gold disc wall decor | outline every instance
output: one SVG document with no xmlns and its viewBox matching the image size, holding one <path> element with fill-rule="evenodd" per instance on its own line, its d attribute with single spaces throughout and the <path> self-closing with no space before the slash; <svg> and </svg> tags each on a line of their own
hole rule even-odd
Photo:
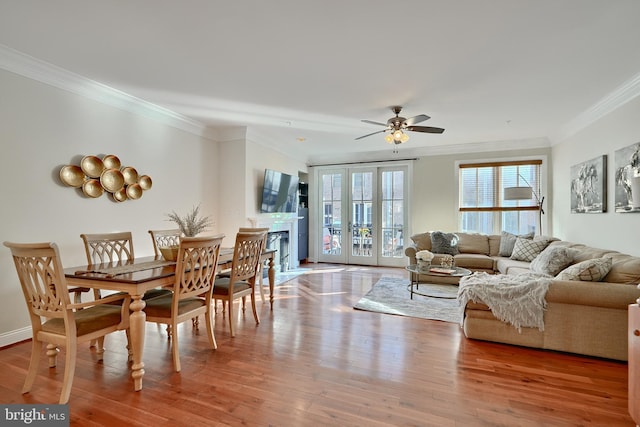
<svg viewBox="0 0 640 427">
<path fill-rule="evenodd" d="M 95 156 L 85 156 L 81 161 L 80 167 L 85 174 L 86 175 L 91 178 L 99 178 L 101 174 L 104 169 L 104 165 L 102 161 L 99 157 Z"/>
<path fill-rule="evenodd" d="M 105 167 L 105 168 L 110 169 L 118 169 L 118 171 L 121 167 L 121 163 L 118 157 L 114 155 L 105 155 L 102 160 Z"/>
<path fill-rule="evenodd" d="M 138 178 L 138 183 L 144 191 L 149 190 L 152 186 L 152 182 L 151 178 L 147 175 L 143 175 Z"/>
<path fill-rule="evenodd" d="M 62 167 L 59 173 L 61 181 L 65 184 L 72 187 L 77 188 L 82 187 L 86 177 L 84 173 L 80 167 L 75 165 L 67 165 Z"/>
<path fill-rule="evenodd" d="M 96 198 L 100 197 L 103 193 L 104 189 L 101 185 L 99 180 L 95 179 L 90 179 L 85 181 L 82 187 L 85 195 L 92 198 Z"/>
<path fill-rule="evenodd" d="M 100 182 L 104 189 L 111 193 L 113 193 L 123 188 L 125 181 L 124 177 L 122 173 L 119 169 L 105 169 L 102 173 L 100 178 Z"/>
<path fill-rule="evenodd" d="M 123 202 L 127 200 L 128 199 L 126 191 L 126 187 L 125 189 L 124 187 L 111 194 L 113 198 L 116 202 Z"/>
<path fill-rule="evenodd" d="M 129 185 L 137 183 L 138 179 L 138 173 L 136 169 L 132 167 L 128 166 L 127 167 L 123 167 L 121 170 L 126 184 Z"/>
<path fill-rule="evenodd" d="M 132 184 L 126 186 L 126 193 L 128 198 L 134 200 L 138 199 L 143 196 L 142 195 L 143 191 L 140 185 L 138 184 Z"/>
<path fill-rule="evenodd" d="M 139 175 L 136 169 L 131 166 L 122 167 L 120 159 L 114 155 L 105 155 L 101 160 L 98 156 L 90 155 L 84 156 L 78 165 L 64 165 L 59 172 L 60 181 L 68 187 L 81 188 L 84 195 L 91 198 L 99 198 L 105 191 L 111 195 L 113 201 L 120 203 L 129 200 L 136 200 L 142 197 L 143 193 L 152 187 L 152 179 L 147 175 Z"/>
</svg>

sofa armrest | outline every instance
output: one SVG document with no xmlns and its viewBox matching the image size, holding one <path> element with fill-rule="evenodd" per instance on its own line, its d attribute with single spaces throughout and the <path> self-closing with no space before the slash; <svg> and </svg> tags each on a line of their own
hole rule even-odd
<svg viewBox="0 0 640 427">
<path fill-rule="evenodd" d="M 412 245 L 408 245 L 405 249 L 405 254 L 409 259 L 409 263 L 410 265 L 415 264 L 417 264 L 417 260 L 416 260 L 415 256 L 417 252 L 417 246 L 414 244 L 410 244 Z"/>
<path fill-rule="evenodd" d="M 626 310 L 629 305 L 634 303 L 636 299 L 640 297 L 640 290 L 634 285 L 614 283 L 553 280 L 546 295 L 547 302 L 551 302 L 609 308 Z"/>
</svg>

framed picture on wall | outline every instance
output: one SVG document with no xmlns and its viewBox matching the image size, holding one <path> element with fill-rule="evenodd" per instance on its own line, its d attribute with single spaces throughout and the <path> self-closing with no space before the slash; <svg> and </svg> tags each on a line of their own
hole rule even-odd
<svg viewBox="0 0 640 427">
<path fill-rule="evenodd" d="M 606 167 L 607 155 L 601 156 L 570 167 L 571 209 L 571 213 L 601 213 L 606 212 L 606 204 L 607 200 L 606 187 L 606 178 L 607 174 Z"/>
<path fill-rule="evenodd" d="M 640 142 L 615 151 L 614 159 L 615 163 L 615 212 L 640 212 Z"/>
</svg>

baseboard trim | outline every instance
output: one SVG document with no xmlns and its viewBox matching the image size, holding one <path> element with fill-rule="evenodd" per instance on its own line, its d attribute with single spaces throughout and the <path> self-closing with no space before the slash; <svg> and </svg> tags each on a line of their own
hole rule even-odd
<svg viewBox="0 0 640 427">
<path fill-rule="evenodd" d="M 7 332 L 0 335 L 0 348 L 1 348 L 23 341 L 28 340 L 32 338 L 32 331 L 30 326 L 23 328 Z"/>
</svg>

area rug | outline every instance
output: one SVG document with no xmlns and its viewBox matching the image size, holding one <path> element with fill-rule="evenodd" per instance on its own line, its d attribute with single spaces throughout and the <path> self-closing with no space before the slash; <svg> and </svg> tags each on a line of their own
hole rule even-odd
<svg viewBox="0 0 640 427">
<path fill-rule="evenodd" d="M 410 299 L 409 280 L 400 278 L 387 277 L 383 276 L 364 297 L 363 296 L 353 308 L 360 310 L 442 321 L 455 323 L 459 323 L 461 314 L 456 296 L 459 287 L 453 285 L 421 284 L 418 292 L 439 297 L 430 297 L 414 294 L 413 299 Z"/>
</svg>

